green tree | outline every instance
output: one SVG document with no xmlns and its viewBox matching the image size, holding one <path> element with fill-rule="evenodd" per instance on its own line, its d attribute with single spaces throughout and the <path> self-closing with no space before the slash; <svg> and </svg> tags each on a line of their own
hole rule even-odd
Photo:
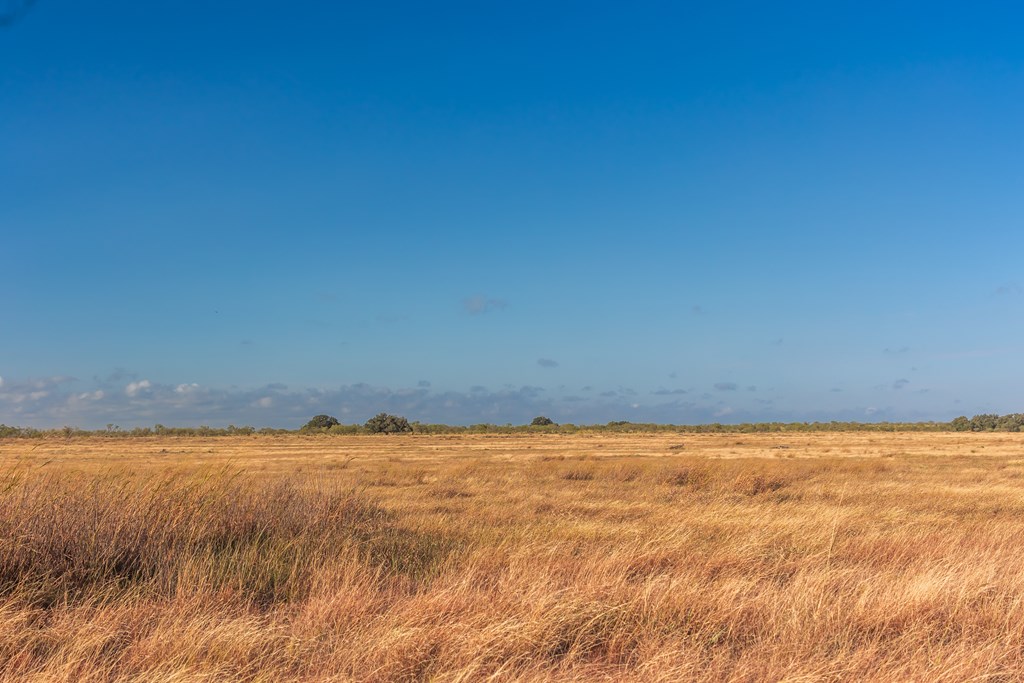
<svg viewBox="0 0 1024 683">
<path fill-rule="evenodd" d="M 340 424 L 338 420 L 335 417 L 324 414 L 320 414 L 315 416 L 301 428 L 304 431 L 320 431 L 328 429 L 333 426 Z"/>
<path fill-rule="evenodd" d="M 385 413 L 379 413 L 365 423 L 365 428 L 371 433 L 383 433 L 387 434 L 400 433 L 408 433 L 414 431 L 406 418 Z"/>
<path fill-rule="evenodd" d="M 1024 415 L 1020 414 L 1008 414 L 1000 417 L 997 422 L 996 427 L 997 431 L 1019 432 L 1024 424 Z"/>
<path fill-rule="evenodd" d="M 538 416 L 533 419 L 530 426 L 551 426 L 557 424 L 552 420 L 545 416 Z"/>
<path fill-rule="evenodd" d="M 996 428 L 999 420 L 999 416 L 995 414 L 979 414 L 971 418 L 971 430 L 976 432 L 985 431 L 994 431 Z"/>
<path fill-rule="evenodd" d="M 959 416 L 951 421 L 950 425 L 953 430 L 958 432 L 969 431 L 971 430 L 971 421 L 965 416 Z"/>
</svg>

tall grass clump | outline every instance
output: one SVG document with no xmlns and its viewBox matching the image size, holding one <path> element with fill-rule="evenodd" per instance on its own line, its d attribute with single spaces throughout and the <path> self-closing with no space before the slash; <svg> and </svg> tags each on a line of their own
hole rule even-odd
<svg viewBox="0 0 1024 683">
<path fill-rule="evenodd" d="M 26 603 L 41 607 L 92 600 L 116 600 L 128 595 L 167 598 L 189 593 L 229 594 L 257 606 L 304 599 L 321 569 L 342 557 L 361 562 L 410 579 L 422 578 L 451 545 L 395 526 L 392 516 L 364 494 L 349 488 L 292 478 L 259 480 L 223 472 L 201 476 L 160 476 L 145 478 L 36 476 L 11 475 L 0 497 L 0 595 L 15 595 Z"/>
</svg>

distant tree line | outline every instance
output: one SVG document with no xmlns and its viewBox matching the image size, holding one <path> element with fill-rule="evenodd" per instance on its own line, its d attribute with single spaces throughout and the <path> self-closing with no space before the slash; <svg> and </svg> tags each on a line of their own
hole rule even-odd
<svg viewBox="0 0 1024 683">
<path fill-rule="evenodd" d="M 955 431 L 965 431 L 980 432 L 991 431 L 1020 432 L 1024 426 L 1024 414 L 1018 413 L 1004 415 L 988 414 L 977 415 L 969 419 L 965 416 L 958 417 L 950 422 L 951 429 Z"/>
<path fill-rule="evenodd" d="M 559 424 L 544 416 L 538 416 L 525 425 L 483 423 L 466 426 L 412 422 L 382 412 L 362 425 L 342 425 L 335 418 L 325 415 L 317 416 L 299 430 L 303 432 L 319 432 L 343 434 L 372 433 L 470 434 L 479 433 L 513 434 L 538 432 L 573 433 L 580 431 L 635 433 L 666 432 L 715 433 L 833 432 L 863 431 L 878 432 L 913 431 L 920 432 L 977 431 L 1020 431 L 1024 426 L 1024 414 L 996 415 L 979 415 L 969 419 L 962 416 L 948 422 L 870 422 L 835 421 L 823 422 L 780 422 L 728 424 L 716 423 L 687 425 L 612 421 L 604 424 L 578 425 L 570 423 Z M 399 429 L 385 427 L 397 420 L 404 426 Z"/>
<path fill-rule="evenodd" d="M 0 438 L 7 438 L 142 437 L 166 436 L 199 437 L 304 434 L 502 434 L 547 433 L 569 434 L 578 432 L 643 433 L 670 432 L 704 433 L 844 432 L 887 432 L 904 431 L 927 432 L 1018 432 L 1024 430 L 1024 413 L 976 415 L 972 417 L 960 416 L 948 422 L 778 422 L 727 424 L 715 423 L 694 425 L 645 423 L 618 421 L 592 425 L 560 424 L 544 416 L 538 416 L 528 424 L 520 425 L 483 423 L 465 426 L 424 423 L 385 413 L 379 413 L 362 424 L 343 424 L 333 416 L 323 414 L 315 416 L 298 430 L 229 425 L 221 428 L 202 425 L 198 427 L 167 427 L 163 425 L 125 429 L 110 423 L 105 429 L 86 430 L 68 426 L 46 430 L 0 424 Z"/>
<path fill-rule="evenodd" d="M 78 437 L 83 436 L 134 437 L 169 436 L 199 436 L 203 437 L 238 436 L 247 436 L 257 434 L 290 434 L 293 430 L 264 427 L 241 426 L 213 427 L 205 425 L 194 427 L 169 427 L 159 424 L 149 427 L 141 427 L 125 429 L 115 425 L 108 425 L 105 429 L 89 430 L 68 426 L 56 429 L 43 430 L 30 427 L 19 427 L 0 424 L 0 438 Z"/>
</svg>

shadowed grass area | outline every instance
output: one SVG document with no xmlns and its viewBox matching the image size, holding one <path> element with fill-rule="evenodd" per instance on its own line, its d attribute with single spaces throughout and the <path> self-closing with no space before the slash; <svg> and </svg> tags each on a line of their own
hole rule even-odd
<svg viewBox="0 0 1024 683">
<path fill-rule="evenodd" d="M 110 474 L 100 478 L 11 475 L 0 497 L 0 595 L 15 595 L 30 605 L 42 607 L 93 601 L 98 595 L 112 602 L 126 597 L 169 598 L 193 592 L 230 594 L 259 607 L 303 600 L 322 568 L 341 559 L 362 563 L 413 584 L 428 579 L 457 544 L 435 533 L 422 534 L 395 525 L 395 516 L 350 487 L 295 477 L 261 481 L 222 471 L 216 474 L 136 479 Z"/>
<path fill-rule="evenodd" d="M 1003 435 L 998 456 L 895 454 L 881 436 L 873 456 L 831 455 L 843 442 L 802 443 L 797 457 L 744 457 L 734 438 L 707 455 L 688 437 L 686 450 L 594 455 L 602 439 L 587 441 L 588 452 L 560 452 L 558 436 L 528 442 L 523 452 L 407 460 L 398 441 L 384 457 L 347 453 L 344 469 L 308 458 L 265 472 L 258 440 L 234 469 L 162 461 L 162 466 L 87 467 L 72 455 L 41 467 L 9 463 L 0 478 L 0 680 L 92 681 L 141 680 L 215 681 L 759 680 L 1020 680 L 1024 670 L 1024 457 L 1010 451 Z"/>
</svg>

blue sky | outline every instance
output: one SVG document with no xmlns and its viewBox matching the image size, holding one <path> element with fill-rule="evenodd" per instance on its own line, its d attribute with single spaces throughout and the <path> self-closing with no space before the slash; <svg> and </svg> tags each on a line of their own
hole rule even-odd
<svg viewBox="0 0 1024 683">
<path fill-rule="evenodd" d="M 38 1 L 0 31 L 0 423 L 27 425 L 244 424 L 294 427 L 320 411 L 356 423 L 383 409 L 424 421 L 521 423 L 542 412 L 558 421 L 918 420 L 1019 410 L 1023 383 L 1024 45 L 1018 38 L 1024 11 L 1013 3 L 582 3 L 207 3 Z"/>
</svg>

